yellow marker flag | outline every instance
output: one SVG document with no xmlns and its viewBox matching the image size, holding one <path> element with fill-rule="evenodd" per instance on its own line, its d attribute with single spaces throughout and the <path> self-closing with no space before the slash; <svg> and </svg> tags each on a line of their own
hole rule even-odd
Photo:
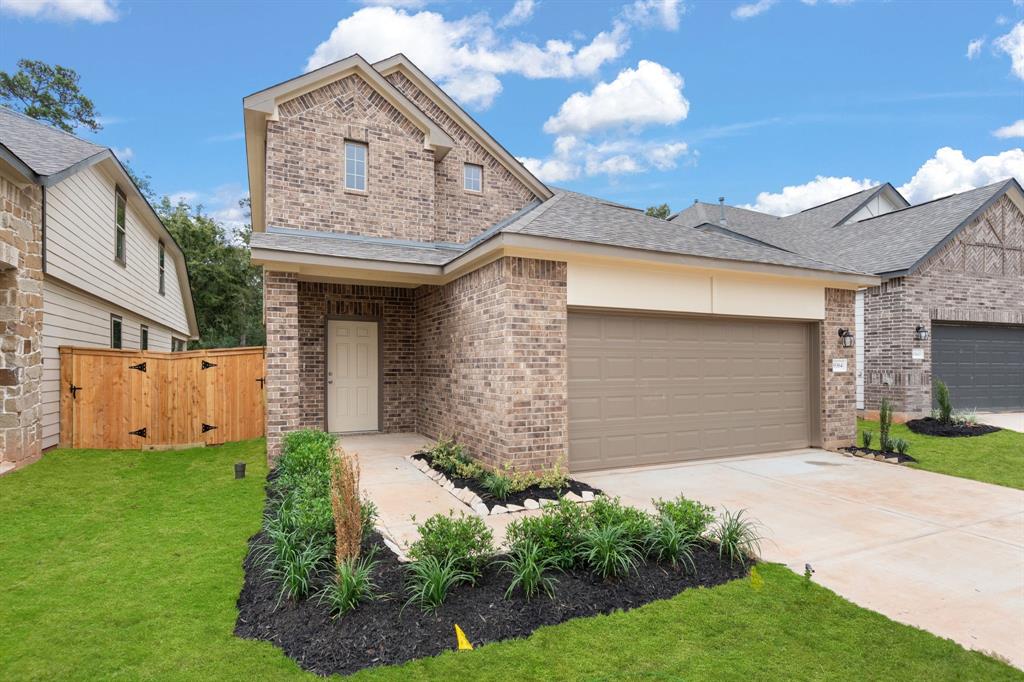
<svg viewBox="0 0 1024 682">
<path fill-rule="evenodd" d="M 468 650 L 473 650 L 473 645 L 469 641 L 462 629 L 456 624 L 454 626 L 459 651 Z"/>
<path fill-rule="evenodd" d="M 750 582 L 752 587 L 755 591 L 759 591 L 763 588 L 765 583 L 763 578 L 758 571 L 756 567 L 752 567 L 750 573 Z"/>
</svg>

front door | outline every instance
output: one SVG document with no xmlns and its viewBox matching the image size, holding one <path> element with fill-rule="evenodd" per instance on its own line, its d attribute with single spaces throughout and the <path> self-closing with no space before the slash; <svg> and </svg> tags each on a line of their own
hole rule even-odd
<svg viewBox="0 0 1024 682">
<path fill-rule="evenodd" d="M 379 429 L 378 413 L 379 393 L 378 322 L 333 320 L 328 322 L 327 339 L 327 425 L 330 432 L 375 431 Z"/>
</svg>

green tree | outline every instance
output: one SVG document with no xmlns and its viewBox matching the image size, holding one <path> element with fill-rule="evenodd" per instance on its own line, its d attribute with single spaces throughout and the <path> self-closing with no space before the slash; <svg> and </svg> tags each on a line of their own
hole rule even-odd
<svg viewBox="0 0 1024 682">
<path fill-rule="evenodd" d="M 666 202 L 658 206 L 651 206 L 646 209 L 645 214 L 648 216 L 662 219 L 666 219 L 670 216 L 671 212 L 669 205 Z"/>
<path fill-rule="evenodd" d="M 97 121 L 93 102 L 81 92 L 79 85 L 80 75 L 73 69 L 61 66 L 53 66 L 37 60 L 20 59 L 17 64 L 19 70 L 13 75 L 0 70 L 0 101 L 34 119 L 45 121 L 67 132 L 73 132 L 77 125 L 82 125 L 96 132 L 102 127 Z"/>
<path fill-rule="evenodd" d="M 262 322 L 262 271 L 251 263 L 248 243 L 252 225 L 246 225 L 234 234 L 208 215 L 204 214 L 201 206 L 193 207 L 183 201 L 173 205 L 166 195 L 157 207 L 158 214 L 183 251 L 187 262 L 201 340 L 190 345 L 194 348 L 229 347 L 265 344 L 265 332 Z M 248 208 L 248 198 L 239 203 L 244 208 Z"/>
</svg>

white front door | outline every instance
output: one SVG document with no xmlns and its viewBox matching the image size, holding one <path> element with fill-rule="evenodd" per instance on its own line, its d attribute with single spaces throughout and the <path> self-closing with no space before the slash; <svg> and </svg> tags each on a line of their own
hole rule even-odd
<svg viewBox="0 0 1024 682">
<path fill-rule="evenodd" d="M 327 344 L 327 420 L 328 430 L 334 432 L 375 431 L 379 429 L 378 413 L 379 395 L 378 323 L 362 321 L 343 321 L 333 320 L 328 322 Z"/>
</svg>

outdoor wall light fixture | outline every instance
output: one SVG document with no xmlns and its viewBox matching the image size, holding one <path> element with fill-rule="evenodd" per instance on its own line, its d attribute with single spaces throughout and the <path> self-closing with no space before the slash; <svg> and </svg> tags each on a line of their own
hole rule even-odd
<svg viewBox="0 0 1024 682">
<path fill-rule="evenodd" d="M 918 341 L 924 341 L 928 340 L 929 336 L 929 331 L 923 325 L 918 325 L 915 329 L 914 338 Z"/>
<path fill-rule="evenodd" d="M 853 347 L 854 343 L 854 335 L 849 329 L 843 328 L 838 329 L 838 335 L 844 348 L 848 348 Z"/>
</svg>

